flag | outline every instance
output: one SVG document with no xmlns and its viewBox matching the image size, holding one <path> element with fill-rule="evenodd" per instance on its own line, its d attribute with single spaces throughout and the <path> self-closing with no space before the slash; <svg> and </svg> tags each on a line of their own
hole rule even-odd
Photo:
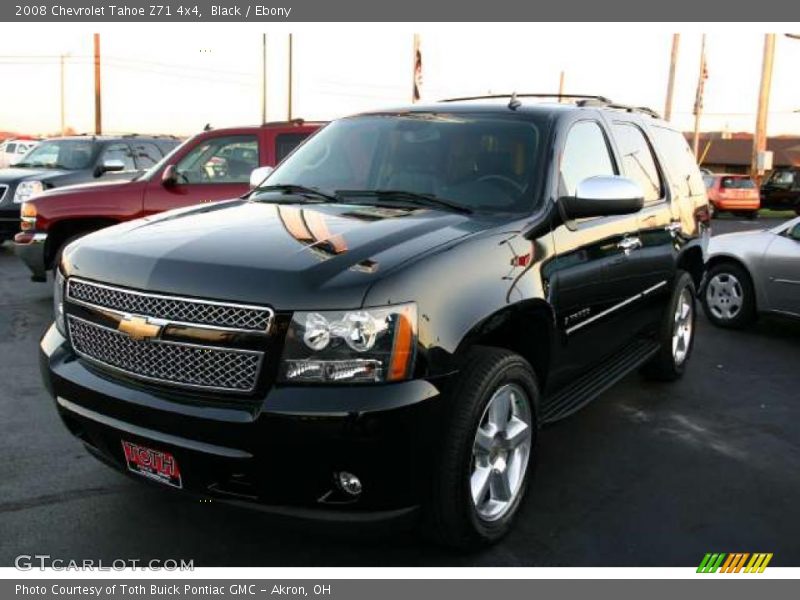
<svg viewBox="0 0 800 600">
<path fill-rule="evenodd" d="M 413 82 L 412 93 L 412 102 L 418 102 L 421 98 L 422 76 L 422 59 L 419 34 L 414 34 L 413 40 L 414 44 Z"/>
</svg>

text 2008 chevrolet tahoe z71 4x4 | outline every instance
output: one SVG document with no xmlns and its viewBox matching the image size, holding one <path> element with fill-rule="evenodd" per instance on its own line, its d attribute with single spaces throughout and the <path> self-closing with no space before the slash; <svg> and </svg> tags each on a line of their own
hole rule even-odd
<svg viewBox="0 0 800 600">
<path fill-rule="evenodd" d="M 471 548 L 495 541 L 509 529 L 523 499 L 536 450 L 537 428 L 572 413 L 633 369 L 663 381 L 681 377 L 692 351 L 696 290 L 701 278 L 709 212 L 703 182 L 683 137 L 650 112 L 617 106 L 595 96 L 572 103 L 523 102 L 514 96 L 507 103 L 463 101 L 363 114 L 335 121 L 310 138 L 246 198 L 170 212 L 93 233 L 65 249 L 55 288 L 56 321 L 40 343 L 43 373 L 62 420 L 95 456 L 123 472 L 197 493 L 300 512 L 359 520 L 419 513 L 440 541 Z"/>
</svg>

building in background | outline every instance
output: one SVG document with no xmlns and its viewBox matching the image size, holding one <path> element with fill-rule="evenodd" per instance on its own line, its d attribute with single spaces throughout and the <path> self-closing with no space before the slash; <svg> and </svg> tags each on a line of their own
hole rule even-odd
<svg viewBox="0 0 800 600">
<path fill-rule="evenodd" d="M 753 134 L 742 132 L 734 133 L 717 131 L 701 133 L 699 143 L 699 159 L 700 167 L 714 172 L 744 174 L 749 173 L 753 146 Z M 796 166 L 800 166 L 800 137 L 794 136 L 777 136 L 768 138 L 767 143 L 767 149 L 773 152 L 773 168 Z M 685 135 L 690 144 L 692 141 L 692 133 L 688 131 Z"/>
</svg>

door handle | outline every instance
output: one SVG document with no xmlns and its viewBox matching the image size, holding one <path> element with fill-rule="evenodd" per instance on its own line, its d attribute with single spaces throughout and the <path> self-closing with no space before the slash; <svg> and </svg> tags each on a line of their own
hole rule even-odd
<svg viewBox="0 0 800 600">
<path fill-rule="evenodd" d="M 621 249 L 627 255 L 633 250 L 637 249 L 642 247 L 642 243 L 640 238 L 636 237 L 626 237 L 621 240 L 617 244 L 617 248 Z"/>
</svg>

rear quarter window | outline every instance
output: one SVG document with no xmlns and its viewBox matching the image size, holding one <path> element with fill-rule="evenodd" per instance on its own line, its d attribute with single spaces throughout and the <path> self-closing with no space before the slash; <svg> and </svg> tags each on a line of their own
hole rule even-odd
<svg viewBox="0 0 800 600">
<path fill-rule="evenodd" d="M 686 196 L 699 195 L 705 192 L 706 187 L 695 158 L 684 137 L 680 132 L 664 127 L 651 125 L 650 129 L 655 143 L 659 152 L 664 159 L 663 164 L 672 183 L 679 191 L 681 195 Z"/>
</svg>

